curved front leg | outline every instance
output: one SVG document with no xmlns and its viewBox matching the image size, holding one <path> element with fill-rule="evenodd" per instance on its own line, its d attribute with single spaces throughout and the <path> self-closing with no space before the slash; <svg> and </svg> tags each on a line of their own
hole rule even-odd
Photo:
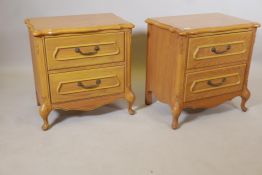
<svg viewBox="0 0 262 175">
<path fill-rule="evenodd" d="M 173 129 L 177 129 L 179 126 L 179 117 L 182 111 L 182 107 L 180 103 L 178 101 L 176 102 L 175 102 L 174 106 L 173 104 L 171 111 L 172 109 L 172 114 L 173 118 L 172 123 L 172 127 Z"/>
<path fill-rule="evenodd" d="M 48 116 L 52 109 L 50 105 L 49 104 L 45 104 L 45 103 L 41 105 L 39 109 L 39 114 L 40 112 L 41 118 L 42 118 L 44 123 L 43 122 L 42 128 L 43 130 L 47 130 L 49 128 L 48 117 Z"/>
<path fill-rule="evenodd" d="M 125 97 L 128 102 L 128 111 L 130 115 L 134 115 L 135 113 L 135 112 L 132 108 L 133 105 L 135 100 L 135 96 L 131 89 L 128 89 L 126 93 Z"/>
<path fill-rule="evenodd" d="M 241 104 L 241 108 L 243 112 L 245 112 L 249 109 L 246 107 L 246 103 L 247 101 L 250 97 L 250 92 L 246 87 L 242 92 L 241 97 L 242 99 Z"/>
</svg>

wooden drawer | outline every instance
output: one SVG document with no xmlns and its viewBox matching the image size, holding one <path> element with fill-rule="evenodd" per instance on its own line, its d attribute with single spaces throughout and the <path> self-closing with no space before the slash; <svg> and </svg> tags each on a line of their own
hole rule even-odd
<svg viewBox="0 0 262 175">
<path fill-rule="evenodd" d="M 225 94 L 226 93 L 234 92 L 242 90 L 242 87 L 244 79 L 245 69 L 246 65 L 238 65 L 240 66 L 235 66 L 224 68 L 214 70 L 197 72 L 198 73 L 187 73 L 186 78 L 185 101 L 190 101 L 203 98 L 208 97 Z"/>
<path fill-rule="evenodd" d="M 82 70 L 70 72 L 53 74 L 49 74 L 50 87 L 51 95 L 51 99 L 53 103 L 69 101 L 74 100 L 101 96 L 113 94 L 120 93 L 124 92 L 124 66 L 117 66 L 119 67 L 97 68 L 99 69 Z"/>
<path fill-rule="evenodd" d="M 74 36 L 68 36 L 52 38 L 48 38 L 45 40 L 48 68 L 49 70 L 56 69 L 74 67 L 89 65 L 108 63 L 124 61 L 124 32 L 119 32 L 117 33 L 93 34 L 88 35 L 86 34 Z"/>
<path fill-rule="evenodd" d="M 234 33 L 228 34 L 218 35 L 202 37 L 192 38 L 189 41 L 188 59 L 187 66 L 188 69 L 197 68 L 234 62 L 240 61 L 244 61 L 248 58 L 249 50 L 251 44 L 252 36 L 252 31 L 248 32 Z"/>
</svg>

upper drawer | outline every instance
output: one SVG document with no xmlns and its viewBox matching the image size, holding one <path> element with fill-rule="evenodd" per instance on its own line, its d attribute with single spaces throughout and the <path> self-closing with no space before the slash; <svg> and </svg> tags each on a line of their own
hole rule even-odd
<svg viewBox="0 0 262 175">
<path fill-rule="evenodd" d="M 123 61 L 124 59 L 124 32 L 120 32 L 116 33 L 112 33 L 98 34 L 88 35 L 68 36 L 53 38 L 48 38 L 45 40 L 46 46 L 47 61 L 49 70 L 56 69 L 74 67 L 90 65 L 107 63 Z"/>
<path fill-rule="evenodd" d="M 187 67 L 188 69 L 204 67 L 209 66 L 222 64 L 239 61 L 243 61 L 248 58 L 249 50 L 251 44 L 252 32 L 248 32 L 234 33 L 229 34 L 217 35 L 204 37 L 192 38 L 189 41 L 189 45 L 188 58 Z"/>
</svg>

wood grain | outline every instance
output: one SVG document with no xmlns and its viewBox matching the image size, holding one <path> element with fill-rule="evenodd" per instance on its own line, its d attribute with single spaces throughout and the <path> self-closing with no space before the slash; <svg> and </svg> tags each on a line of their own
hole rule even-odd
<svg viewBox="0 0 262 175">
<path fill-rule="evenodd" d="M 206 14 L 183 15 L 179 16 L 171 16 L 163 17 L 149 18 L 145 21 L 149 24 L 152 24 L 161 28 L 169 30 L 171 32 L 175 32 L 179 34 L 180 35 L 191 35 L 205 33 L 210 33 L 210 32 L 214 33 L 232 30 L 245 29 L 255 28 L 260 27 L 260 24 L 258 23 L 242 19 L 226 15 L 219 13 L 208 13 Z"/>
<path fill-rule="evenodd" d="M 109 63 L 124 61 L 124 32 L 118 32 L 120 31 L 112 33 L 94 34 L 84 34 L 76 36 L 69 36 L 63 37 L 49 38 L 45 39 L 48 66 L 49 70 L 59 69 L 64 68 L 76 67 L 88 65 L 102 64 Z M 81 53 L 77 52 L 76 53 L 76 49 L 80 49 Z M 100 50 L 95 51 L 96 46 Z"/>
<path fill-rule="evenodd" d="M 92 14 L 82 15 L 64 16 L 50 17 L 46 17 L 30 18 L 25 20 L 25 22 L 33 36 L 45 36 L 50 35 L 71 34 L 89 32 L 93 32 L 109 30 L 132 29 L 134 25 L 111 13 L 103 13 L 101 14 Z"/>
<path fill-rule="evenodd" d="M 189 43 L 188 57 L 187 68 L 189 69 L 193 69 L 202 67 L 206 67 L 214 65 L 225 64 L 232 62 L 246 61 L 248 57 L 249 53 L 249 49 L 251 42 L 252 30 L 247 32 L 232 33 L 228 34 L 218 35 L 194 38 L 190 38 Z"/>
<path fill-rule="evenodd" d="M 131 76 L 131 65 L 132 47 L 132 30 L 125 32 L 125 55 L 126 59 L 125 66 L 126 69 L 125 74 L 125 97 L 128 103 L 128 111 L 130 115 L 134 115 L 135 113 L 135 112 L 132 107 L 134 103 L 135 99 L 135 95 L 133 91 L 132 92 L 131 81 L 132 81 Z"/>
<path fill-rule="evenodd" d="M 240 65 L 211 70 L 207 70 L 205 71 L 186 74 L 186 78 L 185 97 L 184 101 L 190 101 L 213 96 L 220 95 L 226 93 L 232 92 L 239 91 L 242 89 L 244 80 L 245 69 L 246 65 L 244 64 L 245 65 Z"/>
<path fill-rule="evenodd" d="M 108 95 L 118 93 L 124 93 L 124 86 L 125 88 L 124 79 L 124 67 L 122 66 L 120 67 L 111 67 L 95 69 L 87 70 L 82 70 L 70 72 L 51 74 L 49 76 L 50 88 L 52 103 L 64 102 L 79 99 L 90 98 L 100 96 Z"/>
<path fill-rule="evenodd" d="M 147 63 L 145 101 L 148 105 L 152 103 L 152 93 L 161 102 L 169 104 L 173 115 L 172 128 L 179 128 L 179 117 L 183 108 L 210 108 L 218 105 L 237 96 L 242 96 L 241 108 L 245 112 L 247 109 L 245 105 L 250 96 L 250 93 L 247 87 L 247 83 L 248 75 L 256 32 L 256 28 L 260 26 L 260 24 L 221 14 L 216 13 L 214 14 L 204 14 L 170 17 L 150 18 L 145 21 L 148 23 Z"/>
<path fill-rule="evenodd" d="M 129 114 L 135 114 L 132 108 L 135 98 L 131 88 L 131 30 L 134 26 L 130 23 L 112 14 L 94 14 L 92 15 L 69 16 L 61 17 L 48 17 L 27 19 L 26 22 L 29 32 L 32 55 L 32 59 L 34 70 L 35 81 L 37 100 L 39 107 L 39 113 L 43 120 L 43 124 L 42 129 L 46 131 L 49 127 L 48 116 L 51 111 L 55 109 L 72 110 L 82 110 L 86 111 L 95 109 L 101 106 L 112 102 L 120 98 L 125 98 L 128 103 L 128 110 Z M 77 48 L 81 50 L 76 52 Z M 100 49 L 93 50 L 98 47 Z"/>
<path fill-rule="evenodd" d="M 76 110 L 87 111 L 94 110 L 100 107 L 113 102 L 119 99 L 124 98 L 124 94 L 115 94 L 111 95 L 103 96 L 99 97 L 91 98 L 76 100 L 60 103 L 55 103 L 51 106 L 55 109 L 60 109 L 66 111 L 72 110 Z"/>
</svg>

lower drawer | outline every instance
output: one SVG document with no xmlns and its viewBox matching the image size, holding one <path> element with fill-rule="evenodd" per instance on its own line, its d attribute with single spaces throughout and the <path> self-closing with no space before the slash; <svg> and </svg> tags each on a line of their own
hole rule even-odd
<svg viewBox="0 0 262 175">
<path fill-rule="evenodd" d="M 186 102 L 208 97 L 215 96 L 227 93 L 238 91 L 239 91 L 243 88 L 242 87 L 244 79 L 245 69 L 246 65 L 237 65 L 239 66 L 234 66 L 230 67 L 217 69 L 213 70 L 197 72 L 198 73 L 188 73 L 186 76 L 186 82 L 185 97 L 184 97 Z"/>
<path fill-rule="evenodd" d="M 73 100 L 89 98 L 113 94 L 120 93 L 124 92 L 124 66 L 117 66 L 119 67 L 97 68 L 99 69 L 82 70 L 70 72 L 53 74 L 49 74 L 50 87 L 52 103 L 64 102 Z"/>
</svg>

